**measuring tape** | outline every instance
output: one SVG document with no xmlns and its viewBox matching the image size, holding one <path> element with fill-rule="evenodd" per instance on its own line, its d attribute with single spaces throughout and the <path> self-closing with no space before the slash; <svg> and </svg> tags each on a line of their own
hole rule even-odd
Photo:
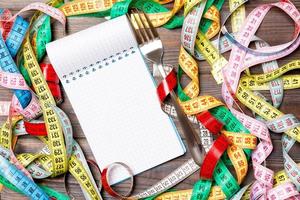
<svg viewBox="0 0 300 200">
<path fill-rule="evenodd" d="M 31 93 L 28 88 L 26 88 L 25 82 L 21 76 L 16 76 L 11 78 L 8 78 L 7 74 L 2 73 L 1 78 L 2 86 L 9 88 L 13 88 L 17 87 L 21 89 L 15 90 L 15 94 L 23 108 L 25 108 L 29 103 L 31 99 Z M 20 74 L 17 67 L 14 62 L 1 34 L 0 41 L 0 47 L 1 61 L 0 66 L 1 64 L 1 69 L 3 72 Z M 9 41 L 12 42 L 14 41 Z"/>
<path fill-rule="evenodd" d="M 60 9 L 64 12 L 65 16 L 73 16 L 85 14 L 96 13 L 96 12 L 99 13 L 108 11 L 116 1 L 112 0 L 103 0 L 105 1 L 97 0 L 91 0 L 87 1 L 72 1 L 68 3 L 63 5 Z"/>
<path fill-rule="evenodd" d="M 11 12 L 7 9 L 2 9 L 1 7 L 0 12 L 0 19 L 1 17 L 0 27 L 1 33 L 5 41 L 10 31 L 13 24 L 13 22 L 3 22 L 3 20 L 8 20 L 12 16 Z"/>
<path fill-rule="evenodd" d="M 44 200 L 48 200 L 49 198 L 47 194 L 46 194 L 31 180 L 18 169 L 13 165 L 8 162 L 9 161 L 1 156 L 0 155 L 1 165 L 1 175 L 6 177 L 7 180 L 14 185 L 18 186 L 18 189 L 28 196 L 33 199 L 39 200 L 43 199 Z"/>
</svg>

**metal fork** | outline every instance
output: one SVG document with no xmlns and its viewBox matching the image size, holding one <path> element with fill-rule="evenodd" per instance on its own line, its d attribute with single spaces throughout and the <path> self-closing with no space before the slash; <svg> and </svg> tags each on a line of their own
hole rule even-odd
<svg viewBox="0 0 300 200">
<path fill-rule="evenodd" d="M 139 47 L 144 57 L 153 64 L 154 69 L 158 70 L 162 79 L 166 77 L 167 75 L 163 67 L 162 56 L 163 58 L 163 45 L 156 30 L 153 26 L 147 15 L 134 8 L 132 11 L 132 18 L 128 15 L 127 15 L 135 31 L 137 42 L 139 43 Z M 202 164 L 205 153 L 204 149 L 202 145 L 199 137 L 197 133 L 190 123 L 186 115 L 177 100 L 177 97 L 174 91 L 171 91 L 170 96 L 177 113 L 178 119 L 182 127 L 186 140 L 188 148 L 191 153 L 192 157 L 196 164 L 200 165 Z"/>
</svg>

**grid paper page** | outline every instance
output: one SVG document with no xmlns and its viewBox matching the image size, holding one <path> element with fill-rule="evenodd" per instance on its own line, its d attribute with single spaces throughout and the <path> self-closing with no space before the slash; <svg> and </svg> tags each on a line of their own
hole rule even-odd
<svg viewBox="0 0 300 200">
<path fill-rule="evenodd" d="M 165 162 L 181 155 L 185 152 L 184 146 L 171 119 L 161 110 L 159 101 L 156 94 L 156 88 L 154 82 L 140 53 L 138 48 L 132 47 L 112 58 L 106 60 L 94 65 L 79 73 L 72 74 L 77 79 L 73 80 L 69 75 L 67 78 L 62 78 L 63 85 L 98 164 L 101 169 L 114 162 L 124 162 L 131 168 L 135 175 Z M 79 54 L 66 57 L 61 61 L 53 60 L 51 55 L 50 59 L 55 68 L 64 67 L 64 59 L 72 59 L 73 56 L 83 56 L 88 53 L 88 46 L 82 46 L 80 55 Z M 114 175 L 110 181 L 112 183 L 116 183 L 127 178 L 127 174 L 122 171 L 115 171 Z M 46 49 L 50 53 L 61 47 L 52 44 L 51 48 Z M 108 45 L 103 42 L 98 48 L 103 49 L 102 45 Z M 87 62 L 84 66 L 92 64 L 91 62 Z M 102 60 L 104 56 L 99 55 L 99 56 Z M 109 53 L 115 55 L 116 52 Z M 94 58 L 89 60 L 99 60 Z M 79 74 L 84 75 L 79 78 Z M 68 78 L 69 83 L 65 82 Z M 83 72 L 88 71 L 88 74 Z"/>
</svg>

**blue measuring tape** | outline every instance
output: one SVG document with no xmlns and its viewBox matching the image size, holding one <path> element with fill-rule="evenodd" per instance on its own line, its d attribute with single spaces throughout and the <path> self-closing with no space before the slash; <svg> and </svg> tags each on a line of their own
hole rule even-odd
<svg viewBox="0 0 300 200">
<path fill-rule="evenodd" d="M 29 23 L 21 17 L 19 16 L 18 15 L 6 40 L 6 44 L 9 51 L 12 57 L 15 57 L 24 39 L 26 33 L 29 27 Z"/>
<path fill-rule="evenodd" d="M 34 200 L 48 200 L 50 199 L 46 193 L 37 185 L 22 172 L 23 171 L 18 170 L 16 166 L 11 164 L 7 159 L 0 155 L 0 175 L 6 179 L 22 192 L 24 194 Z"/>
<path fill-rule="evenodd" d="M 5 43 L 3 38 L 1 34 L 0 35 L 0 66 L 3 71 L 11 73 L 20 73 L 12 57 L 12 55 L 16 55 L 16 54 L 22 43 L 24 37 L 28 28 L 28 22 L 27 22 L 23 19 L 21 17 L 17 17 L 14 24 L 12 29 L 8 37 L 7 43 Z M 18 99 L 22 107 L 25 108 L 30 103 L 32 96 L 31 97 L 31 92 L 28 90 L 14 90 L 14 93 Z"/>
</svg>

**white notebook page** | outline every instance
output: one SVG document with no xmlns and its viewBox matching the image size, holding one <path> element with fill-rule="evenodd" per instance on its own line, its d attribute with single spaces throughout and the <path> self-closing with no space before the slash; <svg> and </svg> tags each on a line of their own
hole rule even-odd
<svg viewBox="0 0 300 200">
<path fill-rule="evenodd" d="M 108 43 L 99 41 L 89 45 L 99 45 L 96 47 L 90 47 L 85 43 L 81 44 L 80 51 L 67 56 L 60 60 L 53 57 L 60 51 L 69 51 L 65 48 L 72 45 L 64 43 L 73 43 L 80 38 L 80 33 L 75 37 L 61 40 L 55 44 L 55 42 L 47 47 L 48 54 L 55 69 L 61 78 L 65 90 L 79 121 L 97 162 L 101 169 L 114 162 L 124 162 L 137 174 L 156 166 L 181 155 L 185 152 L 184 146 L 171 119 L 162 111 L 156 93 L 156 87 L 145 63 L 137 47 L 128 48 L 124 53 L 122 48 L 118 51 L 111 50 L 110 54 L 105 55 L 116 55 L 104 61 L 105 56 L 95 53 L 88 56 L 90 49 L 99 49 L 100 53 L 102 49 L 109 48 Z M 69 65 L 64 62 L 73 62 L 77 59 L 80 65 L 74 63 L 78 70 L 81 68 L 77 66 L 88 66 L 94 63 L 94 65 L 86 69 L 76 73 L 76 68 L 61 69 Z M 116 171 L 110 182 L 115 183 L 127 178 L 125 173 L 121 171 Z M 65 78 L 61 71 L 75 72 Z M 95 31 L 91 31 L 87 36 L 96 38 Z M 137 44 L 134 42 L 128 42 L 122 41 L 126 44 Z M 124 22 L 125 17 L 121 19 L 116 19 Z M 96 65 L 98 60 L 102 61 Z M 84 74 L 88 70 L 88 75 Z M 77 78 L 74 81 L 72 77 Z M 121 53 L 116 56 L 119 51 Z M 78 74 L 82 74 L 81 78 Z"/>
</svg>

